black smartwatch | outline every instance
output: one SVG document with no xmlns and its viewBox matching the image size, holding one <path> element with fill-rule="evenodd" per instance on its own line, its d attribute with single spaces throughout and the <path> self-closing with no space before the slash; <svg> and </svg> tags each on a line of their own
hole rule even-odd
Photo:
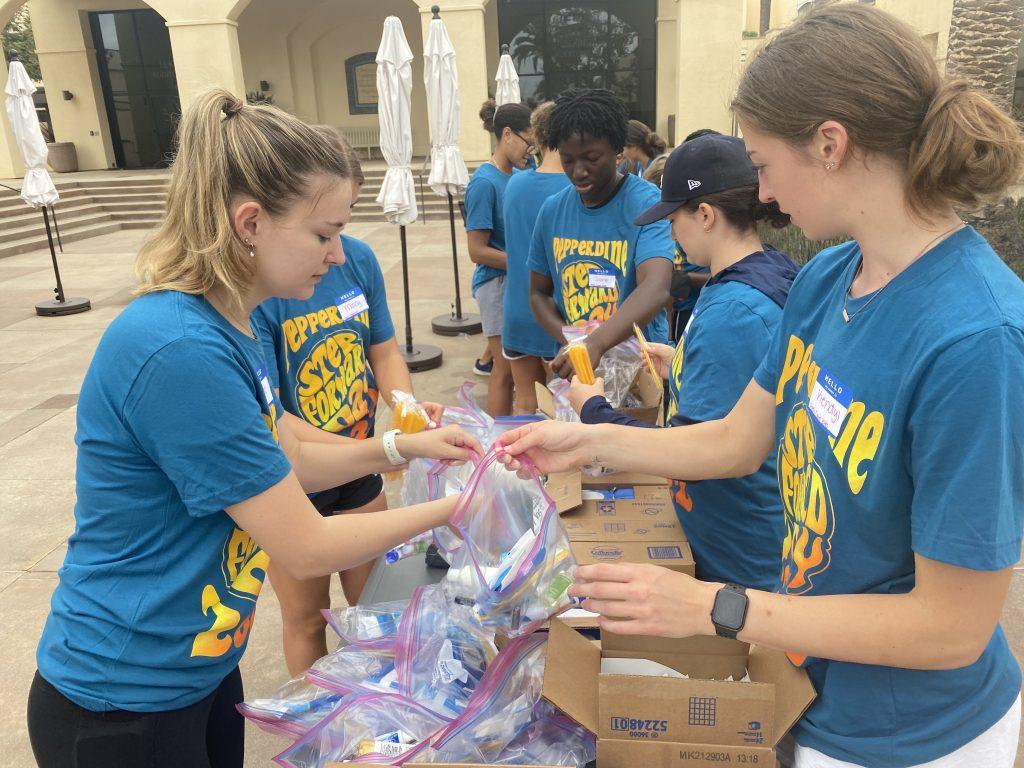
<svg viewBox="0 0 1024 768">
<path fill-rule="evenodd" d="M 711 619 L 719 636 L 735 639 L 744 626 L 748 605 L 748 599 L 745 588 L 734 584 L 727 584 L 717 592 L 711 613 Z"/>
</svg>

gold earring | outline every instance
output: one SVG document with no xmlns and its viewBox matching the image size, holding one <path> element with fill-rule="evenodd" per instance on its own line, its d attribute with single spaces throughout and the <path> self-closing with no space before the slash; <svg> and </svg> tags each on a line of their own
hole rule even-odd
<svg viewBox="0 0 1024 768">
<path fill-rule="evenodd" d="M 243 241 L 245 245 L 249 250 L 249 254 L 250 258 L 255 258 L 255 247 L 248 239 L 244 239 Z"/>
</svg>

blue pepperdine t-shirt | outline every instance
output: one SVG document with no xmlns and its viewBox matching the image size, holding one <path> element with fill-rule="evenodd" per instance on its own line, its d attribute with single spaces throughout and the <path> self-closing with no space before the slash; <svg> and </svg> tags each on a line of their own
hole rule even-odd
<svg viewBox="0 0 1024 768">
<path fill-rule="evenodd" d="M 709 268 L 696 265 L 689 262 L 684 251 L 676 243 L 675 256 L 675 266 L 682 271 L 688 273 L 709 274 Z M 696 304 L 703 287 L 691 286 L 688 295 L 683 299 L 673 299 L 673 309 L 678 313 L 692 310 Z"/>
<path fill-rule="evenodd" d="M 567 325 L 579 325 L 591 320 L 606 321 L 636 288 L 636 267 L 647 260 L 654 258 L 674 259 L 674 251 L 669 222 L 665 219 L 642 227 L 633 224 L 634 219 L 660 200 L 660 192 L 654 185 L 634 175 L 627 175 L 611 199 L 596 208 L 587 208 L 574 188 L 570 187 L 549 197 L 542 206 L 534 230 L 528 265 L 531 270 L 552 278 L 554 285 L 554 300 Z M 653 342 L 666 343 L 668 338 L 666 314 L 661 308 L 644 330 L 646 338 Z"/>
<path fill-rule="evenodd" d="M 530 270 L 528 263 L 533 231 L 541 205 L 550 196 L 570 186 L 571 182 L 564 173 L 539 173 L 533 169 L 512 176 L 505 191 L 503 210 L 505 229 L 507 264 L 502 339 L 503 346 L 510 351 L 546 358 L 553 358 L 558 352 L 558 343 L 536 322 L 530 306 Z"/>
<path fill-rule="evenodd" d="M 502 211 L 505 189 L 512 176 L 503 172 L 490 162 L 485 162 L 479 166 L 473 174 L 467 186 L 464 198 L 466 213 L 465 227 L 467 231 L 488 230 L 490 234 L 488 241 L 489 246 L 504 253 L 506 248 L 505 228 Z M 474 296 L 477 289 L 494 278 L 504 276 L 506 271 L 488 265 L 476 264 L 472 280 L 472 289 Z"/>
<path fill-rule="evenodd" d="M 767 247 L 722 270 L 709 281 L 678 344 L 670 368 L 669 382 L 670 394 L 668 428 L 724 418 L 736 404 L 771 343 L 798 267 L 779 251 Z M 778 564 L 784 530 L 773 456 L 756 472 L 745 477 L 687 482 L 675 480 L 671 483 L 676 512 L 694 552 L 697 579 L 734 584 L 773 591 L 778 579 Z M 609 422 L 651 428 L 658 428 L 615 412 L 605 398 L 595 395 L 580 409 L 583 423 Z"/>
<path fill-rule="evenodd" d="M 376 409 L 379 396 L 369 357 L 370 348 L 393 338 L 395 331 L 388 307 L 383 275 L 375 255 L 369 245 L 343 234 L 341 238 L 345 261 L 340 265 L 332 265 L 307 300 L 271 298 L 262 303 L 253 314 L 253 321 L 263 342 L 272 386 L 280 390 L 280 398 L 286 410 L 322 430 L 358 439 L 372 436 Z"/>
<path fill-rule="evenodd" d="M 91 710 L 167 711 L 188 706 L 208 696 L 237 665 L 245 648 L 269 560 L 264 550 L 222 510 L 262 493 L 285 478 L 292 468 L 278 445 L 277 422 L 283 410 L 269 383 L 261 342 L 234 329 L 204 298 L 167 290 L 137 298 L 111 324 L 102 338 L 83 382 L 77 410 L 76 523 L 36 654 L 40 674 L 74 703 Z"/>
<path fill-rule="evenodd" d="M 723 419 L 737 403 L 773 340 L 797 267 L 780 252 L 767 246 L 715 275 L 700 294 L 670 366 L 669 426 Z M 778 580 L 778 563 L 783 533 L 783 520 L 777 485 L 775 458 L 770 456 L 758 471 L 744 477 L 690 482 L 671 482 L 677 515 L 692 547 L 697 567 L 697 578 L 707 581 L 734 583 L 758 589 L 773 590 Z"/>
<path fill-rule="evenodd" d="M 983 571 L 1010 568 L 1020 559 L 1024 506 L 1024 467 L 1020 448 L 1024 441 L 1024 286 L 973 228 L 965 228 L 934 247 L 892 280 L 882 293 L 848 301 L 849 324 L 842 317 L 843 302 L 862 255 L 855 241 L 824 250 L 801 270 L 788 299 L 777 335 L 754 380 L 776 398 L 777 472 L 786 525 L 778 590 L 789 595 L 902 594 L 915 585 L 915 554 L 954 566 Z M 998 625 L 980 659 L 965 668 L 949 670 L 911 670 L 810 658 L 803 662 L 819 695 L 793 731 L 797 742 L 837 759 L 879 768 L 912 766 L 946 756 L 984 732 L 1006 713 L 1021 689 L 1021 672 Z"/>
</svg>

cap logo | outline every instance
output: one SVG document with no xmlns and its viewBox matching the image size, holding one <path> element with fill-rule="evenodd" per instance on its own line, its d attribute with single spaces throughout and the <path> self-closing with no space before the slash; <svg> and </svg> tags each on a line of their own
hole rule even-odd
<svg viewBox="0 0 1024 768">
<path fill-rule="evenodd" d="M 701 182 L 697 180 L 690 179 L 688 182 L 688 187 L 691 191 L 700 186 L 701 186 Z"/>
</svg>

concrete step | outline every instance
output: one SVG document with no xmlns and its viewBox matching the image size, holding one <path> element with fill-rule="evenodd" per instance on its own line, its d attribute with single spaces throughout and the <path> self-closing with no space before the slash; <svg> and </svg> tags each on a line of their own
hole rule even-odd
<svg viewBox="0 0 1024 768">
<path fill-rule="evenodd" d="M 163 212 L 165 206 L 163 201 L 140 201 L 129 199 L 98 203 L 89 198 L 76 198 L 55 208 L 59 225 L 73 221 L 78 217 L 99 211 L 114 212 Z M 5 229 L 26 226 L 43 226 L 41 212 L 25 206 L 24 209 L 16 209 L 8 212 L 0 211 L 0 225 Z"/>
<path fill-rule="evenodd" d="M 72 229 L 68 231 L 62 231 L 62 241 L 66 244 L 114 232 L 124 228 L 122 222 L 110 221 L 104 222 Z M 49 248 L 45 234 L 35 235 L 0 244 L 0 259 L 29 251 Z"/>
</svg>

